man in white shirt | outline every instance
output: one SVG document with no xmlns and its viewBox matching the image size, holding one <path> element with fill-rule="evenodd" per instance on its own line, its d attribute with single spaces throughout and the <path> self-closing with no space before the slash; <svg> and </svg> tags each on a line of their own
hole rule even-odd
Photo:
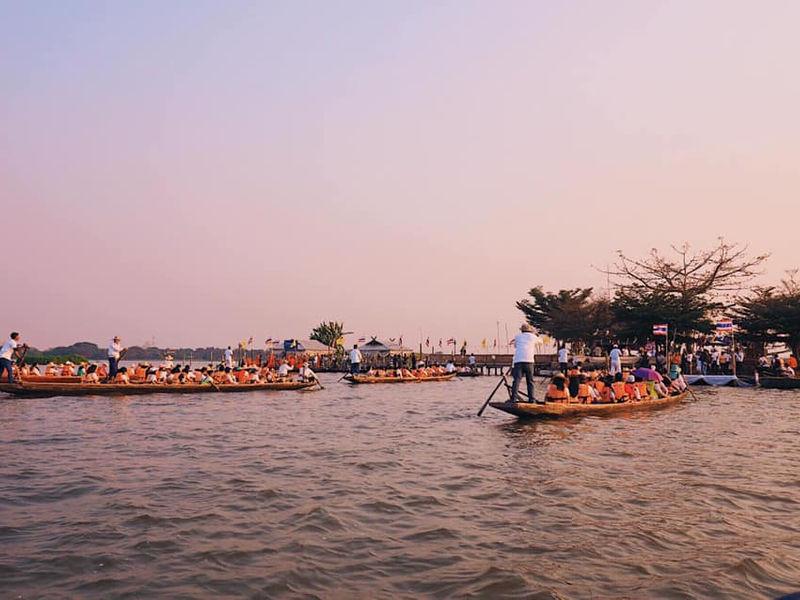
<svg viewBox="0 0 800 600">
<path fill-rule="evenodd" d="M 20 345 L 18 342 L 19 336 L 19 332 L 12 332 L 9 338 L 0 349 L 0 379 L 6 370 L 8 374 L 8 384 L 14 384 L 13 367 L 17 351 Z"/>
<path fill-rule="evenodd" d="M 540 340 L 534 333 L 534 329 L 529 324 L 525 323 L 520 328 L 521 333 L 517 334 L 514 339 L 515 352 L 513 358 L 513 364 L 512 368 L 513 380 L 511 394 L 511 402 L 518 402 L 518 392 L 520 380 L 524 374 L 526 379 L 528 402 L 535 402 L 533 381 L 534 375 L 535 346 Z"/>
<path fill-rule="evenodd" d="M 617 344 L 615 344 L 609 354 L 610 367 L 609 368 L 609 374 L 613 376 L 614 375 L 622 372 L 621 363 L 621 352 Z"/>
<path fill-rule="evenodd" d="M 569 357 L 569 353 L 564 343 L 558 351 L 558 357 L 559 367 L 562 373 L 566 375 L 568 367 Z"/>
<path fill-rule="evenodd" d="M 224 352 L 224 363 L 226 368 L 233 368 L 233 353 L 230 345 Z"/>
<path fill-rule="evenodd" d="M 468 365 L 473 369 L 476 365 L 476 359 L 475 355 L 471 353 L 469 356 L 468 361 Z"/>
<path fill-rule="evenodd" d="M 109 367 L 108 380 L 113 381 L 118 371 L 120 357 L 123 349 L 120 344 L 121 340 L 119 336 L 114 336 L 108 348 L 107 352 Z"/>
<path fill-rule="evenodd" d="M 360 371 L 360 365 L 363 360 L 362 354 L 358 348 L 357 343 L 349 353 L 350 367 L 350 374 L 358 374 Z"/>
<path fill-rule="evenodd" d="M 290 368 L 287 361 L 283 360 L 280 365 L 278 369 L 278 377 L 283 378 L 288 377 Z"/>
<path fill-rule="evenodd" d="M 452 360 L 448 360 L 446 364 L 445 369 L 448 374 L 453 373 L 457 370 Z"/>
</svg>

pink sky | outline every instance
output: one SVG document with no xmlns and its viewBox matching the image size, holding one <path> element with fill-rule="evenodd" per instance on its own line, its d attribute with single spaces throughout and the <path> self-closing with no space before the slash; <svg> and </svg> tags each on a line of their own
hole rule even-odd
<svg viewBox="0 0 800 600">
<path fill-rule="evenodd" d="M 228 344 L 247 337 L 305 337 L 319 320 L 339 319 L 358 335 L 403 336 L 407 343 L 456 336 L 476 346 L 482 337 L 494 338 L 497 320 L 513 329 L 521 322 L 513 303 L 535 284 L 549 289 L 606 284 L 591 265 L 606 265 L 618 247 L 633 255 L 673 243 L 712 244 L 718 235 L 773 253 L 763 281 L 773 281 L 800 264 L 796 252 L 800 151 L 799 2 L 630 2 L 156 3 L 4 3 L 0 10 L 0 196 L 4 243 L 2 330 L 19 329 L 26 340 L 40 348 L 84 339 L 103 343 L 115 333 L 134 345 L 153 337 L 162 346 Z"/>
</svg>

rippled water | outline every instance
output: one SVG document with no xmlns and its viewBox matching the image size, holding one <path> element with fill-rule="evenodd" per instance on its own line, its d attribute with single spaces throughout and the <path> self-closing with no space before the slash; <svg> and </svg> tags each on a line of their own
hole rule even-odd
<svg viewBox="0 0 800 600">
<path fill-rule="evenodd" d="M 524 423 L 490 409 L 480 420 L 474 414 L 496 380 L 488 377 L 440 384 L 347 387 L 328 378 L 326 391 L 306 393 L 142 397 L 127 399 L 0 399 L 0 597 L 42 598 L 311 597 L 330 598 L 463 597 L 512 598 L 693 597 L 766 598 L 800 590 L 800 474 L 798 470 L 800 392 L 697 389 L 698 401 L 654 413 L 623 417 Z"/>
</svg>

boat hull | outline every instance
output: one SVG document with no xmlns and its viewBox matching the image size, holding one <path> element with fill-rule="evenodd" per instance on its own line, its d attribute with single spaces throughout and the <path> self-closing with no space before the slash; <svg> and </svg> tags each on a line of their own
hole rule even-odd
<svg viewBox="0 0 800 600">
<path fill-rule="evenodd" d="M 316 382 L 277 382 L 277 383 L 222 385 L 217 386 L 194 384 L 131 384 L 127 385 L 113 384 L 67 384 L 45 383 L 0 384 L 0 391 L 19 396 L 51 397 L 56 396 L 120 396 L 154 394 L 186 394 L 209 393 L 239 393 L 259 391 L 286 391 L 307 389 L 315 386 Z"/>
<path fill-rule="evenodd" d="M 681 394 L 656 400 L 607 404 L 589 404 L 557 403 L 549 402 L 541 404 L 522 402 L 517 403 L 507 402 L 492 402 L 489 406 L 520 418 L 559 418 L 589 415 L 611 415 L 631 411 L 654 410 L 674 405 L 683 401 L 688 396 L 688 391 Z"/>
<path fill-rule="evenodd" d="M 449 381 L 456 377 L 456 373 L 452 373 L 445 375 L 434 376 L 423 378 L 413 378 L 385 377 L 370 377 L 363 375 L 350 375 L 345 379 L 352 384 L 394 384 L 419 383 Z"/>
<path fill-rule="evenodd" d="M 773 389 L 800 389 L 800 378 L 790 377 L 767 377 L 761 376 L 759 379 L 759 383 L 762 388 Z"/>
</svg>

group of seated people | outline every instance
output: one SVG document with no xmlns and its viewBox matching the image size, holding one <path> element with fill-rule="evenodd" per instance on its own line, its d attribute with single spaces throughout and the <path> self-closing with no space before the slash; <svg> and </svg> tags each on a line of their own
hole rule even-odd
<svg viewBox="0 0 800 600">
<path fill-rule="evenodd" d="M 765 356 L 760 356 L 757 369 L 759 374 L 763 375 L 781 377 L 795 377 L 798 366 L 798 359 L 792 354 L 785 359 L 775 355 L 771 361 Z"/>
<path fill-rule="evenodd" d="M 385 378 L 422 379 L 445 375 L 455 371 L 450 371 L 445 367 L 435 365 L 430 367 L 420 366 L 413 370 L 405 368 L 389 369 L 371 369 L 364 374 L 366 377 Z"/>
<path fill-rule="evenodd" d="M 308 382 L 316 380 L 316 375 L 307 364 L 301 364 L 295 373 L 287 361 L 283 360 L 276 370 L 265 366 L 227 367 L 221 364 L 216 366 L 210 365 L 197 369 L 188 365 L 162 366 L 157 367 L 144 362 L 132 367 L 121 367 L 113 378 L 109 380 L 108 365 L 86 363 L 75 365 L 68 363 L 61 365 L 47 364 L 43 373 L 37 364 L 21 366 L 18 371 L 23 382 L 26 376 L 80 377 L 80 383 L 111 383 L 124 385 L 133 384 L 188 384 L 235 385 L 295 381 Z"/>
<path fill-rule="evenodd" d="M 687 385 L 680 372 L 670 377 L 661 375 L 649 368 L 655 375 L 644 377 L 641 369 L 637 369 L 638 373 L 627 372 L 618 372 L 614 374 L 599 370 L 582 372 L 579 366 L 568 371 L 566 375 L 559 373 L 554 375 L 548 387 L 545 397 L 546 402 L 593 404 L 600 404 L 634 402 L 653 400 L 679 394 L 687 389 Z"/>
</svg>

